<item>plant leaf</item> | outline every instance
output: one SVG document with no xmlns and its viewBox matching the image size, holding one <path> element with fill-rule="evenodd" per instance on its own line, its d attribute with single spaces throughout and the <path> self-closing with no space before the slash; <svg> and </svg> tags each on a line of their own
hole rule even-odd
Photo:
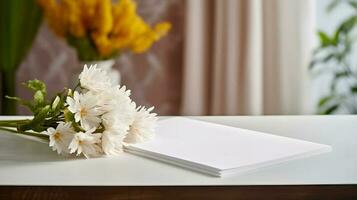
<svg viewBox="0 0 357 200">
<path fill-rule="evenodd" d="M 337 29 L 334 34 L 334 36 L 332 40 L 333 45 L 336 46 L 338 45 L 340 39 L 340 35 L 341 31 L 340 29 Z"/>
<path fill-rule="evenodd" d="M 0 70 L 16 70 L 30 49 L 33 41 L 36 35 L 38 29 L 41 24 L 42 18 L 42 12 L 36 1 L 37 0 L 5 0 L 0 2 Z"/>
<path fill-rule="evenodd" d="M 22 84 L 24 85 L 28 88 L 34 91 L 40 91 L 44 93 L 45 95 L 46 93 L 46 87 L 45 83 L 39 80 L 35 79 L 34 80 L 30 80 Z"/>
<path fill-rule="evenodd" d="M 35 92 L 34 95 L 34 102 L 36 105 L 40 105 L 44 103 L 45 101 L 45 97 L 43 93 L 44 92 L 42 92 L 39 90 Z"/>
<path fill-rule="evenodd" d="M 326 63 L 328 62 L 336 56 L 332 53 L 330 54 L 329 54 L 322 58 L 316 58 L 312 60 L 309 64 L 309 69 L 311 70 L 317 65 L 321 63 Z"/>
<path fill-rule="evenodd" d="M 36 113 L 34 117 L 29 123 L 19 126 L 18 129 L 20 131 L 24 131 L 31 130 L 39 132 L 46 130 L 46 127 L 43 126 L 44 123 L 49 114 L 50 108 L 49 104 L 44 107 L 40 108 L 37 114 Z"/>
<path fill-rule="evenodd" d="M 39 110 L 45 106 L 46 106 L 46 86 L 44 82 L 36 79 L 33 80 L 30 80 L 22 84 L 24 85 L 24 86 L 33 91 L 34 91 L 33 100 L 33 102 L 28 101 L 27 105 L 26 106 L 30 108 L 34 115 L 41 111 Z"/>
<path fill-rule="evenodd" d="M 330 12 L 337 7 L 337 6 L 340 2 L 340 0 L 335 0 L 331 1 L 328 5 L 326 10 L 328 11 L 326 12 Z"/>
<path fill-rule="evenodd" d="M 320 99 L 318 103 L 318 106 L 321 107 L 325 105 L 327 103 L 335 97 L 332 95 L 328 95 L 330 96 L 326 96 Z"/>
<path fill-rule="evenodd" d="M 34 107 L 31 103 L 30 101 L 24 100 L 18 97 L 14 97 L 6 96 L 6 98 L 16 101 L 20 104 L 26 107 L 32 111 L 33 113 L 34 111 Z"/>
<path fill-rule="evenodd" d="M 355 9 L 357 9 L 357 2 L 353 0 L 351 0 L 347 3 L 349 3 L 349 5 Z"/>
<path fill-rule="evenodd" d="M 335 73 L 335 78 L 338 79 L 340 78 L 349 76 L 351 74 L 347 71 L 341 71 L 343 72 L 339 72 Z"/>
<path fill-rule="evenodd" d="M 342 33 L 346 34 L 352 30 L 357 21 L 357 16 L 355 15 L 353 15 L 351 16 L 344 21 L 339 25 L 338 30 Z"/>
<path fill-rule="evenodd" d="M 352 86 L 351 89 L 352 94 L 353 93 L 357 93 L 357 86 Z"/>
<path fill-rule="evenodd" d="M 337 104 L 335 104 L 331 106 L 326 109 L 320 113 L 319 114 L 327 115 L 331 114 L 336 111 L 339 107 L 339 105 Z"/>
<path fill-rule="evenodd" d="M 319 31 L 318 30 L 318 34 L 320 41 L 320 45 L 323 47 L 329 46 L 329 45 L 333 44 L 331 39 L 330 38 L 325 32 Z"/>
</svg>

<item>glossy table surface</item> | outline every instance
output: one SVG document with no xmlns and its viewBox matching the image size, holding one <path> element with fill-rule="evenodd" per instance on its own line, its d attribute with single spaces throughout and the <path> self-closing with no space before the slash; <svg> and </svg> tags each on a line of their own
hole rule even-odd
<svg viewBox="0 0 357 200">
<path fill-rule="evenodd" d="M 198 185 L 234 185 L 238 186 L 253 185 L 322 185 L 357 184 L 357 116 L 220 116 L 206 116 L 194 118 L 226 125 L 256 130 L 278 135 L 331 145 L 333 149 L 332 152 L 308 158 L 286 162 L 247 173 L 220 178 L 212 177 L 167 164 L 125 153 L 116 157 L 90 159 L 76 158 L 71 158 L 59 156 L 49 148 L 47 144 L 25 138 L 1 131 L 0 136 L 0 185 L 28 185 L 32 186 L 40 185 L 85 186 L 164 186 L 181 185 L 187 186 Z M 0 119 L 9 119 L 9 117 L 0 117 Z"/>
</svg>

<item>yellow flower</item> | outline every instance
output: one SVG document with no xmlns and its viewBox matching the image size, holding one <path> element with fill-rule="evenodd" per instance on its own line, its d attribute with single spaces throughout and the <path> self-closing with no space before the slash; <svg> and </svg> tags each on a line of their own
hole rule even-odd
<svg viewBox="0 0 357 200">
<path fill-rule="evenodd" d="M 113 25 L 113 20 L 111 10 L 111 0 L 101 0 L 97 2 L 96 13 L 95 18 L 93 18 L 93 26 L 94 30 L 96 33 L 105 34 L 109 34 L 112 29 Z"/>
<path fill-rule="evenodd" d="M 56 2 L 56 0 L 38 0 L 39 5 L 41 6 L 44 11 L 44 16 L 47 18 L 48 24 L 53 31 L 59 36 L 62 36 L 62 38 L 65 34 L 65 26 L 64 22 L 61 17 L 61 7 Z"/>
<path fill-rule="evenodd" d="M 83 0 L 79 1 L 79 6 L 81 10 L 81 14 L 82 22 L 86 28 L 87 29 L 91 29 L 91 27 L 96 16 L 97 0 Z"/>
<path fill-rule="evenodd" d="M 136 5 L 134 1 L 130 0 L 122 0 L 113 7 L 114 25 L 110 40 L 112 41 L 114 48 L 126 48 L 131 50 L 136 53 L 140 53 L 145 51 L 156 41 L 167 33 L 171 26 L 169 23 L 161 23 L 157 25 L 152 30 L 149 25 L 144 22 L 136 13 Z"/>
<path fill-rule="evenodd" d="M 112 0 L 38 0 L 43 9 L 49 25 L 57 35 L 64 37 L 70 36 L 78 39 L 86 37 L 96 45 L 93 46 L 100 56 L 104 57 L 119 51 L 130 50 L 136 53 L 141 53 L 146 51 L 156 41 L 165 35 L 171 27 L 171 23 L 160 23 L 151 28 L 137 13 L 137 8 L 136 3 L 132 0 L 122 0 L 112 3 Z M 80 51 L 84 48 L 74 47 Z"/>
<path fill-rule="evenodd" d="M 162 22 L 164 23 L 160 23 L 155 26 L 154 31 L 156 32 L 158 39 L 161 37 L 165 36 L 171 28 L 171 24 L 167 22 Z"/>
<path fill-rule="evenodd" d="M 76 37 L 83 37 L 86 33 L 86 28 L 85 28 L 83 23 L 82 22 L 81 13 L 81 9 L 78 5 L 78 1 L 72 0 L 62 0 L 63 9 L 64 9 L 63 15 L 64 19 L 68 24 L 68 29 L 69 33 Z"/>
<path fill-rule="evenodd" d="M 92 33 L 91 37 L 92 37 L 97 47 L 97 48 L 101 55 L 108 55 L 112 53 L 113 51 L 112 45 L 111 42 L 106 35 L 97 33 Z"/>
<path fill-rule="evenodd" d="M 147 32 L 139 36 L 131 45 L 131 50 L 136 53 L 140 53 L 144 52 L 149 48 L 151 47 L 152 43 L 158 40 L 165 35 L 171 27 L 171 24 L 167 23 L 160 23 L 159 25 L 158 23 L 152 31 L 151 29 Z"/>
</svg>

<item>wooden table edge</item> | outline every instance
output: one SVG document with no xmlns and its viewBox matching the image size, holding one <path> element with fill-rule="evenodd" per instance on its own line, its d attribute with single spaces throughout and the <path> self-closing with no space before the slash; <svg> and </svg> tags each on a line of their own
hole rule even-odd
<svg viewBox="0 0 357 200">
<path fill-rule="evenodd" d="M 348 199 L 357 199 L 357 184 L 347 184 L 345 185 L 267 185 L 233 186 L 0 186 L 0 199 L 59 199 L 63 200 L 70 199 L 145 199 L 240 199 L 244 200 L 257 199 L 263 199 L 267 200 L 274 199 L 284 199 L 288 200 L 305 199 Z"/>
</svg>

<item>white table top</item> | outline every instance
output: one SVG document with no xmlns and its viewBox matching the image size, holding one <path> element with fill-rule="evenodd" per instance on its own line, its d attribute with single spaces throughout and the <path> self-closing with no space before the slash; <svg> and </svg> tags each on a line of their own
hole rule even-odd
<svg viewBox="0 0 357 200">
<path fill-rule="evenodd" d="M 333 152 L 303 159 L 291 161 L 261 169 L 246 174 L 236 175 L 220 178 L 212 177 L 167 164 L 125 153 L 117 157 L 90 159 L 67 159 L 57 155 L 45 144 L 12 135 L 8 133 L 0 132 L 0 185 L 94 185 L 98 186 L 107 185 L 115 186 L 150 185 L 291 185 L 300 184 L 304 185 L 317 184 L 357 184 L 357 116 L 259 116 L 255 117 L 235 116 L 229 116 L 221 117 L 214 116 L 210 117 L 195 117 L 199 119 L 237 127 L 244 128 L 326 144 L 333 146 Z M 0 119 L 8 119 L 1 116 Z"/>
</svg>

